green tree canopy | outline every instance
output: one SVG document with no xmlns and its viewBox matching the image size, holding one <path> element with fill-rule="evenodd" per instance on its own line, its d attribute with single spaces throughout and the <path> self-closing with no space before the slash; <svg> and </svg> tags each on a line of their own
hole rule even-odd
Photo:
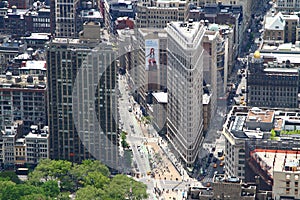
<svg viewBox="0 0 300 200">
<path fill-rule="evenodd" d="M 51 197 L 57 197 L 60 192 L 60 190 L 58 186 L 58 182 L 54 180 L 50 180 L 46 182 L 41 186 L 43 190 L 45 195 Z"/>
<path fill-rule="evenodd" d="M 13 185 L 10 183 L 3 181 L 4 182 L 0 182 L 0 186 L 4 186 L 4 187 L 3 191 L 0 192 L 1 194 L 1 199 L 10 200 L 18 200 L 28 195 L 39 194 L 43 194 L 43 189 L 41 188 L 26 184 L 17 184 Z"/>
<path fill-rule="evenodd" d="M 0 177 L 0 200 L 70 200 L 69 194 L 75 192 L 77 200 L 113 200 L 123 200 L 130 197 L 137 200 L 141 200 L 147 198 L 146 185 L 135 180 L 125 175 L 117 175 L 110 179 L 110 173 L 108 168 L 99 161 L 89 160 L 82 161 L 82 164 L 73 164 L 67 161 L 46 159 L 41 161 L 32 173 L 29 174 L 29 181 L 21 182 L 16 179 L 16 175 L 12 172 L 2 173 Z"/>
<path fill-rule="evenodd" d="M 105 185 L 109 184 L 110 181 L 108 177 L 104 176 L 102 173 L 98 172 L 89 172 L 87 176 L 84 177 L 84 179 L 85 185 L 89 185 L 93 186 L 98 189 L 103 189 Z"/>
<path fill-rule="evenodd" d="M 12 192 L 16 184 L 14 182 L 10 181 L 0 181 L 0 199 L 3 200 L 1 199 L 6 199 L 6 197 L 10 194 L 8 193 Z"/>
<path fill-rule="evenodd" d="M 0 178 L 3 180 L 9 180 L 13 182 L 18 184 L 19 183 L 21 182 L 19 178 L 18 177 L 15 172 L 11 171 L 5 171 L 0 173 Z"/>
<path fill-rule="evenodd" d="M 31 194 L 24 196 L 19 199 L 21 200 L 50 200 L 52 199 L 48 197 L 43 194 Z"/>
<path fill-rule="evenodd" d="M 68 192 L 63 192 L 59 193 L 59 195 L 57 196 L 57 200 L 68 200 L 72 199 L 69 197 L 70 193 Z"/>
<path fill-rule="evenodd" d="M 102 200 L 107 199 L 104 196 L 105 194 L 103 190 L 95 188 L 95 187 L 89 185 L 85 187 L 80 189 L 76 192 L 76 196 L 75 200 Z"/>
<path fill-rule="evenodd" d="M 122 199 L 131 197 L 138 200 L 145 199 L 148 197 L 146 190 L 147 189 L 146 185 L 140 182 L 135 181 L 133 178 L 129 178 L 128 176 L 124 175 L 116 175 L 111 181 L 109 185 L 107 185 L 106 190 L 107 193 L 111 199 Z"/>
<path fill-rule="evenodd" d="M 71 174 L 75 176 L 78 180 L 84 180 L 84 177 L 90 172 L 99 172 L 104 175 L 104 176 L 109 177 L 110 173 L 108 168 L 99 161 L 97 160 L 85 160 L 81 163 L 83 164 L 75 164 L 71 171 Z"/>
</svg>

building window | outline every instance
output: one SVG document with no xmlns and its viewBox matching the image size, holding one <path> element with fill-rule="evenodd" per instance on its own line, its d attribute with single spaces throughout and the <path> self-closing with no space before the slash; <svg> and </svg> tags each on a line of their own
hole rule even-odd
<svg viewBox="0 0 300 200">
<path fill-rule="evenodd" d="M 298 181 L 295 182 L 295 187 L 298 187 Z"/>
<path fill-rule="evenodd" d="M 295 189 L 295 195 L 298 195 L 298 189 Z"/>
<path fill-rule="evenodd" d="M 286 187 L 289 188 L 290 186 L 290 181 L 286 181 Z"/>
<path fill-rule="evenodd" d="M 286 188 L 286 194 L 289 194 L 290 193 L 290 189 L 288 188 Z"/>
</svg>

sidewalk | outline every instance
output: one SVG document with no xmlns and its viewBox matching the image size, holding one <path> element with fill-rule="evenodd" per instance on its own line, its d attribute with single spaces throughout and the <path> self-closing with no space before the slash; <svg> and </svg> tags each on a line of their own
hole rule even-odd
<svg viewBox="0 0 300 200">
<path fill-rule="evenodd" d="M 156 143 L 150 142 L 147 145 L 148 148 L 150 153 L 153 157 L 152 159 L 154 164 L 153 163 L 154 169 L 153 167 L 152 171 L 154 174 L 154 178 L 158 180 L 171 180 L 182 181 L 182 177 L 181 176 L 171 162 L 167 157 L 162 150 Z"/>
</svg>

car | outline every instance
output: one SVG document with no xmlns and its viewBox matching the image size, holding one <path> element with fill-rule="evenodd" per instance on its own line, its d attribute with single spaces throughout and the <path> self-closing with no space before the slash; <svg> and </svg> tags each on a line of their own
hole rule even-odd
<svg viewBox="0 0 300 200">
<path fill-rule="evenodd" d="M 217 159 L 215 158 L 213 158 L 213 162 L 216 163 L 217 161 Z"/>
<path fill-rule="evenodd" d="M 223 167 L 224 166 L 224 162 L 221 162 L 220 165 L 220 167 Z"/>
<path fill-rule="evenodd" d="M 210 152 L 209 157 L 213 157 L 213 153 L 211 153 Z"/>
<path fill-rule="evenodd" d="M 222 162 L 224 160 L 224 156 L 223 155 L 220 159 Z"/>
<path fill-rule="evenodd" d="M 215 168 L 217 168 L 217 164 L 216 163 L 212 166 Z"/>
<path fill-rule="evenodd" d="M 216 148 L 214 147 L 212 147 L 212 152 L 214 152 Z"/>
<path fill-rule="evenodd" d="M 209 163 L 211 163 L 211 157 L 209 157 L 207 161 Z"/>
<path fill-rule="evenodd" d="M 223 149 L 218 149 L 217 151 L 218 157 L 222 157 L 224 153 Z"/>
<path fill-rule="evenodd" d="M 132 107 L 130 105 L 128 108 L 129 113 L 130 112 L 132 112 Z"/>
</svg>

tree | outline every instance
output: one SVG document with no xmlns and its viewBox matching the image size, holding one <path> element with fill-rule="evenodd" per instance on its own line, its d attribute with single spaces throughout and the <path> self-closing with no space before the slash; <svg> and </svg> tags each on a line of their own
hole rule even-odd
<svg viewBox="0 0 300 200">
<path fill-rule="evenodd" d="M 100 189 L 98 189 L 92 186 L 89 185 L 85 187 L 80 189 L 76 192 L 76 196 L 75 200 L 101 200 L 108 199 L 104 197 L 105 193 Z"/>
<path fill-rule="evenodd" d="M 89 172 L 87 176 L 84 179 L 85 185 L 89 185 L 93 186 L 98 189 L 103 189 L 105 185 L 109 184 L 110 181 L 108 177 L 104 176 L 102 173 L 98 172 Z"/>
<path fill-rule="evenodd" d="M 143 124 L 150 124 L 152 120 L 152 117 L 150 116 L 145 116 L 141 118 L 143 119 L 141 120 L 145 123 Z"/>
<path fill-rule="evenodd" d="M 42 184 L 44 185 L 40 186 L 43 188 L 44 192 L 45 195 L 51 197 L 57 197 L 60 191 L 60 190 L 58 186 L 58 182 L 53 180 L 50 180 L 48 181 Z"/>
<path fill-rule="evenodd" d="M 72 164 L 71 162 L 64 160 L 57 160 L 43 159 L 45 160 L 41 160 L 35 169 L 29 176 L 29 178 L 36 178 L 45 179 L 46 181 L 50 179 L 50 180 L 55 179 L 60 179 L 65 176 L 71 170 Z"/>
<path fill-rule="evenodd" d="M 65 176 L 66 176 L 66 174 L 70 171 L 72 167 L 72 163 L 68 161 L 64 160 L 52 160 L 51 164 L 50 162 L 51 170 L 51 176 L 53 176 L 59 179 L 60 179 Z"/>
<path fill-rule="evenodd" d="M 29 174 L 29 180 L 32 177 L 36 178 L 45 179 L 47 181 L 50 176 L 52 176 L 52 170 L 53 172 L 52 165 L 52 160 L 48 159 L 42 159 L 44 160 L 40 160 L 39 163 L 34 170 L 34 171 Z"/>
<path fill-rule="evenodd" d="M 72 174 L 68 173 L 68 174 L 60 179 L 60 187 L 61 191 L 75 192 L 77 189 L 77 184 L 76 186 L 77 181 Z"/>
<path fill-rule="evenodd" d="M 47 180 L 47 176 L 48 177 L 44 172 L 37 170 L 32 171 L 34 172 L 29 173 L 28 178 L 27 184 L 28 183 L 35 186 L 40 186 L 42 184 L 41 180 L 43 179 Z"/>
<path fill-rule="evenodd" d="M 85 160 L 81 163 L 83 164 L 75 164 L 71 171 L 71 174 L 78 180 L 84 180 L 84 177 L 90 172 L 99 172 L 103 174 L 104 176 L 109 177 L 110 173 L 108 168 L 99 161 L 97 160 Z"/>
<path fill-rule="evenodd" d="M 122 199 L 129 198 L 130 196 L 134 199 L 140 200 L 142 199 L 146 199 L 148 196 L 146 191 L 147 187 L 145 184 L 136 181 L 132 178 L 127 177 L 129 176 L 123 175 L 116 175 L 111 181 L 109 185 L 107 185 L 106 190 L 107 193 L 111 199 Z"/>
<path fill-rule="evenodd" d="M 37 187 L 27 184 L 20 184 L 12 185 L 9 183 L 4 183 L 4 187 L 6 184 L 10 185 L 9 187 L 5 187 L 5 189 L 4 190 L 0 192 L 1 194 L 1 199 L 10 200 L 18 200 L 22 198 L 20 197 L 24 197 L 28 195 L 39 194 L 43 194 L 43 189 L 39 187 Z M 1 184 L 0 186 L 1 188 Z"/>
<path fill-rule="evenodd" d="M 126 137 L 126 132 L 123 131 L 121 134 L 121 142 L 122 148 L 127 148 L 129 146 L 127 142 L 126 141 L 127 135 Z"/>
<path fill-rule="evenodd" d="M 30 194 L 25 196 L 24 196 L 19 199 L 21 200 L 50 200 L 52 199 L 42 194 Z"/>
<path fill-rule="evenodd" d="M 127 148 L 129 145 L 124 139 L 123 141 L 122 139 L 121 144 L 123 148 Z"/>
<path fill-rule="evenodd" d="M 21 181 L 18 177 L 15 172 L 11 171 L 5 171 L 0 173 L 0 178 L 4 178 L 4 180 L 9 180 L 13 182 L 18 184 L 22 182 Z"/>
<path fill-rule="evenodd" d="M 12 191 L 13 193 L 13 188 L 14 188 L 16 184 L 14 182 L 10 181 L 0 181 L 0 199 L 7 199 L 7 197 Z"/>
<path fill-rule="evenodd" d="M 71 200 L 70 196 L 69 198 L 70 193 L 68 192 L 63 192 L 59 193 L 59 195 L 57 196 L 57 200 Z"/>
</svg>

